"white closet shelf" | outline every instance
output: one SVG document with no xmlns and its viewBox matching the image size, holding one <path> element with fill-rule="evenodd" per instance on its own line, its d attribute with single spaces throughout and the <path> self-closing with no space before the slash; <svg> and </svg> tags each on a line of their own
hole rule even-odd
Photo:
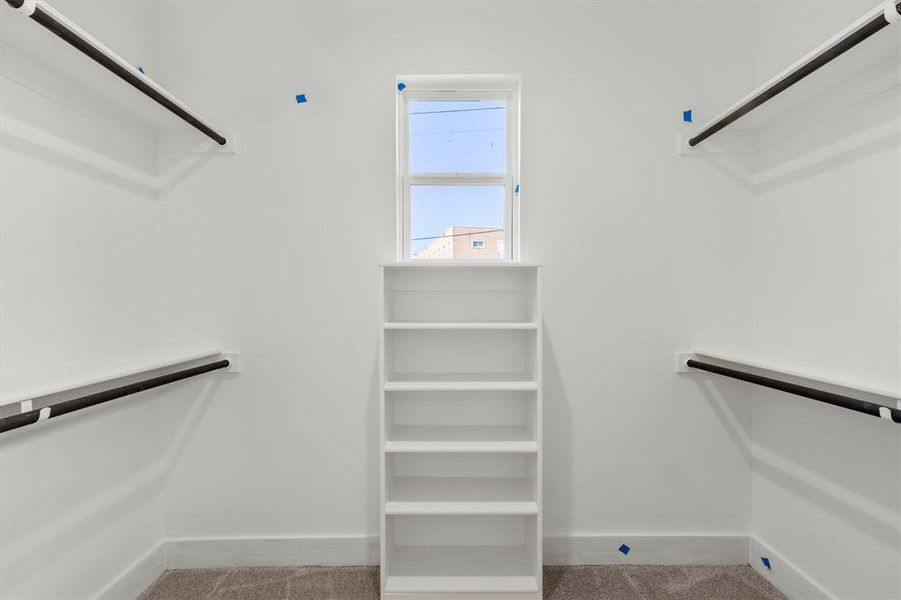
<svg viewBox="0 0 901 600">
<path fill-rule="evenodd" d="M 16 385 L 11 381 L 3 381 L 4 392 L 0 398 L 0 406 L 48 396 L 152 372 L 158 370 L 177 366 L 201 360 L 220 356 L 223 351 L 216 349 L 184 353 L 174 357 L 146 359 L 142 362 L 94 372 L 86 375 L 81 371 L 77 371 L 73 368 L 72 376 L 65 381 L 59 383 L 30 385 L 23 383 Z M 46 380 L 46 374 L 36 374 L 34 378 L 40 375 Z M 6 392 L 9 387 L 12 391 Z"/>
<path fill-rule="evenodd" d="M 416 391 L 457 391 L 461 392 L 494 391 L 536 391 L 538 387 L 537 382 L 531 381 L 387 381 L 384 386 L 385 392 Z"/>
<path fill-rule="evenodd" d="M 738 128 L 733 124 L 740 120 L 745 127 L 763 112 L 760 108 L 766 105 L 782 105 L 782 112 L 793 104 L 797 107 L 808 99 L 823 95 L 823 84 L 833 88 L 833 81 L 847 81 L 849 65 L 864 72 L 885 60 L 890 60 L 895 65 L 897 56 L 896 35 L 880 35 L 877 40 L 861 43 L 888 26 L 901 21 L 901 0 L 886 0 L 869 10 L 859 18 L 801 58 L 736 102 L 703 126 L 689 139 L 679 141 L 680 153 L 690 152 L 699 144 L 727 128 Z M 799 93 L 794 86 L 802 82 L 806 92 Z M 827 65 L 831 65 L 824 73 L 819 70 Z M 802 113 L 793 118 L 804 117 Z M 790 89 L 792 93 L 783 93 Z"/>
<path fill-rule="evenodd" d="M 387 501 L 385 508 L 385 514 L 390 515 L 538 515 L 538 506 L 536 502 L 440 502 L 434 501 L 430 502 L 412 501 Z"/>
<path fill-rule="evenodd" d="M 533 441 L 388 441 L 385 445 L 385 453 L 536 453 L 538 449 L 537 443 Z"/>
<path fill-rule="evenodd" d="M 388 576 L 385 590 L 390 593 L 508 593 L 534 593 L 538 591 L 536 578 L 531 576 L 484 576 L 480 577 L 464 576 Z"/>
<path fill-rule="evenodd" d="M 386 322 L 383 327 L 387 330 L 537 330 L 538 324 L 534 322 Z"/>
<path fill-rule="evenodd" d="M 190 144 L 182 148 L 157 148 L 162 152 L 229 156 L 235 154 L 234 139 L 208 118 L 200 114 L 144 72 L 142 68 L 128 61 L 43 0 L 23 3 L 16 11 L 29 20 L 10 18 L 8 27 L 4 28 L 4 42 L 29 58 L 28 69 L 37 68 L 57 76 L 64 87 L 75 86 L 86 91 L 91 100 L 104 108 L 89 111 L 116 128 L 152 133 L 154 141 L 168 133 L 176 133 L 176 137 L 185 138 Z M 72 104 L 72 97 L 59 96 L 59 103 L 65 106 Z M 51 89 L 58 91 L 58 82 Z M 23 70 L 18 64 L 14 69 Z"/>
<path fill-rule="evenodd" d="M 487 268 L 509 268 L 513 269 L 532 268 L 540 267 L 541 263 L 530 262 L 498 260 L 414 260 L 400 261 L 381 263 L 384 268 L 470 268 L 474 267 Z"/>
<path fill-rule="evenodd" d="M 777 356 L 760 350 L 746 349 L 693 349 L 694 354 L 700 357 L 706 357 L 747 367 L 754 368 L 844 388 L 885 397 L 901 401 L 901 389 L 886 384 L 866 382 L 854 377 L 837 376 L 834 372 L 815 369 L 792 364 L 791 359 L 782 360 Z"/>
</svg>

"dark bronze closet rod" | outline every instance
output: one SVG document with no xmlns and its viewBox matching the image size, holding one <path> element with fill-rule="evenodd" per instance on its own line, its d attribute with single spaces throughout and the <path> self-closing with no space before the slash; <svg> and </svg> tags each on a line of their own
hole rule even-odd
<svg viewBox="0 0 901 600">
<path fill-rule="evenodd" d="M 227 143 L 226 138 L 196 116 L 185 106 L 147 76 L 92 37 L 81 30 L 56 11 L 42 2 L 34 0 L 6 0 L 8 5 L 29 17 L 107 69 L 222 146 Z"/>
<path fill-rule="evenodd" d="M 716 119 L 688 141 L 689 146 L 693 147 L 720 131 L 760 106 L 881 30 L 893 22 L 897 22 L 901 12 L 901 0 L 894 0 L 893 9 L 898 16 L 893 16 L 891 12 L 892 8 L 889 2 L 870 19 L 864 22 L 831 45 L 824 48 L 813 57 L 797 66 L 765 88 L 755 93 L 749 98 Z"/>
<path fill-rule="evenodd" d="M 690 358 L 686 363 L 688 367 L 702 370 L 769 388 L 801 396 L 821 402 L 899 423 L 901 423 L 901 410 L 843 395 L 767 377 L 700 361 Z"/>
<path fill-rule="evenodd" d="M 209 372 L 229 367 L 229 360 L 225 359 L 151 378 L 57 403 L 44 407 L 6 417 L 0 419 L 0 433 L 23 427 L 41 421 L 84 409 L 126 396 Z"/>
</svg>

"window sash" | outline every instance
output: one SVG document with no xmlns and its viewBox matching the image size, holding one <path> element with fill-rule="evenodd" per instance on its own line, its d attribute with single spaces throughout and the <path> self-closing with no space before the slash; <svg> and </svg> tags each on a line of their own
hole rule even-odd
<svg viewBox="0 0 901 600">
<path fill-rule="evenodd" d="M 505 199 L 504 216 L 505 260 L 514 261 L 519 259 L 519 243 L 518 194 L 514 194 L 514 188 L 518 183 L 519 171 L 519 111 L 518 78 L 509 76 L 465 76 L 458 81 L 451 78 L 422 76 L 397 79 L 406 83 L 407 87 L 397 95 L 397 157 L 398 195 L 397 226 L 402 235 L 398 236 L 398 258 L 402 260 L 412 259 L 411 246 L 411 190 L 413 185 L 454 186 L 477 185 L 492 185 L 503 186 Z M 410 148 L 408 132 L 409 102 L 417 100 L 504 100 L 506 104 L 506 173 L 409 173 L 409 154 Z"/>
<path fill-rule="evenodd" d="M 468 186 L 504 186 L 504 239 L 508 241 L 505 245 L 505 260 L 512 260 L 512 251 L 513 243 L 509 240 L 513 222 L 513 207 L 512 178 L 502 175 L 458 174 L 450 177 L 443 175 L 410 175 L 403 178 L 403 246 L 401 256 L 403 260 L 412 259 L 412 235 L 410 222 L 412 186 L 419 185 L 457 187 Z"/>
<path fill-rule="evenodd" d="M 515 94 L 509 90 L 501 91 L 480 90 L 476 91 L 457 90 L 447 91 L 413 91 L 408 93 L 405 89 L 402 100 L 403 146 L 402 158 L 403 164 L 403 172 L 405 176 L 414 175 L 409 170 L 409 163 L 410 142 L 407 127 L 409 120 L 409 102 L 420 100 L 443 101 L 486 100 L 503 100 L 506 104 L 505 136 L 506 152 L 506 161 L 504 173 L 454 172 L 436 174 L 416 173 L 416 175 L 449 176 L 476 175 L 499 175 L 510 176 L 518 159 L 516 147 L 516 132 L 514 128 L 518 121 L 518 114 L 515 104 Z"/>
</svg>

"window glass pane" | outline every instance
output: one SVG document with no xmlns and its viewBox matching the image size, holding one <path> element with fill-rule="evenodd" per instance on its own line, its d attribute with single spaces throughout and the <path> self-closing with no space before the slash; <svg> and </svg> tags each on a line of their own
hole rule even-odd
<svg viewBox="0 0 901 600">
<path fill-rule="evenodd" d="M 409 166 L 410 173 L 444 173 L 453 172 L 506 173 L 506 102 L 502 100 L 441 101 L 410 101 L 408 106 Z"/>
<path fill-rule="evenodd" d="M 411 233 L 411 257 L 416 258 L 449 259 L 504 259 L 505 186 L 439 186 L 413 185 L 411 189 L 410 207 Z"/>
</svg>

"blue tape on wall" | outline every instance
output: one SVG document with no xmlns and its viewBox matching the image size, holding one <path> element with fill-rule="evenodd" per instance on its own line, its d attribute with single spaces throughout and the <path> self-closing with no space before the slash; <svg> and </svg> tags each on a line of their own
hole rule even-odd
<svg viewBox="0 0 901 600">
<path fill-rule="evenodd" d="M 305 94 L 297 94 L 295 98 L 296 98 L 296 103 L 300 104 L 302 103 L 306 103 L 307 101 Z"/>
<path fill-rule="evenodd" d="M 139 72 L 142 72 L 140 73 L 145 74 L 145 72 L 143 66 L 139 65 L 138 68 Z"/>
<path fill-rule="evenodd" d="M 402 83 L 404 82 L 399 82 L 397 85 L 397 87 L 398 91 L 402 91 L 406 88 L 406 84 Z"/>
<path fill-rule="evenodd" d="M 688 110 L 684 110 L 683 113 L 683 121 L 686 122 L 691 123 L 693 120 L 692 110 L 690 109 Z"/>
<path fill-rule="evenodd" d="M 761 561 L 763 565 L 767 570 L 771 570 L 771 565 L 770 561 L 767 557 L 761 556 Z"/>
<path fill-rule="evenodd" d="M 518 194 L 520 190 L 520 188 L 519 184 L 517 184 L 514 189 L 514 193 L 516 193 Z"/>
<path fill-rule="evenodd" d="M 628 555 L 631 549 L 628 545 L 624 544 L 623 544 L 617 549 L 624 555 Z"/>
</svg>

